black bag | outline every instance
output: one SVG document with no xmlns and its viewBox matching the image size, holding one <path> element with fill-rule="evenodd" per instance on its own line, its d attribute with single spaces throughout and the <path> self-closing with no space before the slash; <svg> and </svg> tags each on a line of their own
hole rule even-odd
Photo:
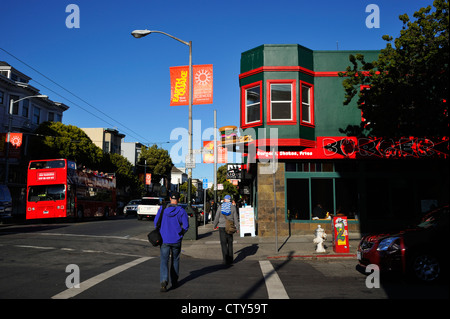
<svg viewBox="0 0 450 319">
<path fill-rule="evenodd" d="M 163 207 L 161 214 L 157 223 L 157 225 L 155 229 L 148 234 L 148 239 L 151 244 L 156 247 L 156 246 L 160 246 L 163 242 L 162 237 L 160 233 L 160 230 L 163 214 L 166 207 Z"/>
</svg>

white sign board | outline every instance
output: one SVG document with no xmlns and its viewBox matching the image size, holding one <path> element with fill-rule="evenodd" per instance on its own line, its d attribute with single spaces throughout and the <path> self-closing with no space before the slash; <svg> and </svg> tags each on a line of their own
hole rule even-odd
<svg viewBox="0 0 450 319">
<path fill-rule="evenodd" d="M 254 208 L 250 206 L 245 207 L 239 208 L 240 222 L 240 237 L 244 237 L 246 234 L 250 234 L 253 237 L 255 237 L 255 225 Z"/>
</svg>

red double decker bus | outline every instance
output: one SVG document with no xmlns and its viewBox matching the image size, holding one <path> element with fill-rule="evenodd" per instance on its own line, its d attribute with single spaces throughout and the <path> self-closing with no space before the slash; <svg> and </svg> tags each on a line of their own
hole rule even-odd
<svg viewBox="0 0 450 319">
<path fill-rule="evenodd" d="M 115 214 L 116 202 L 116 183 L 115 176 L 99 174 L 96 172 L 86 169 L 77 169 L 76 163 L 65 159 L 50 159 L 46 160 L 32 160 L 29 164 L 27 178 L 27 200 L 26 219 L 76 217 L 80 219 L 84 217 L 106 217 Z"/>
</svg>

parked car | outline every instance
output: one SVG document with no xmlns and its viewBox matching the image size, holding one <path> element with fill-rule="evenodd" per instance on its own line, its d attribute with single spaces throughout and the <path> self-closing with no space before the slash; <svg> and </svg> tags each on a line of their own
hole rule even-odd
<svg viewBox="0 0 450 319">
<path fill-rule="evenodd" d="M 447 275 L 448 267 L 446 244 L 449 238 L 449 206 L 447 205 L 431 212 L 426 215 L 418 225 L 396 232 L 385 234 L 374 234 L 362 237 L 357 250 L 357 256 L 360 266 L 365 267 L 371 264 L 375 264 L 379 267 L 381 272 L 398 272 L 407 275 L 421 282 L 431 283 L 436 282 Z"/>
<path fill-rule="evenodd" d="M 143 201 L 140 199 L 133 199 L 124 207 L 123 212 L 124 216 L 127 217 L 131 215 L 137 215 L 137 206 Z"/>
<path fill-rule="evenodd" d="M 163 204 L 164 198 L 160 197 L 143 197 L 141 202 L 137 207 L 137 216 L 138 220 L 142 220 L 144 217 L 148 219 L 152 217 L 154 218 L 156 216 L 159 209 L 162 204 Z"/>
<path fill-rule="evenodd" d="M 10 192 L 7 186 L 5 185 L 0 185 L 0 219 L 9 218 L 11 217 L 12 209 L 12 200 Z"/>
<path fill-rule="evenodd" d="M 12 201 L 11 194 L 7 185 L 0 185 L 0 220 L 8 218 L 11 218 L 12 208 Z"/>
</svg>

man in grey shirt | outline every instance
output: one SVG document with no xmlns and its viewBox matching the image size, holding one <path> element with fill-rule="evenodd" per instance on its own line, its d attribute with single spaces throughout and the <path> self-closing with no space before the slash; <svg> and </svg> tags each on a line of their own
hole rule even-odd
<svg viewBox="0 0 450 319">
<path fill-rule="evenodd" d="M 237 211 L 236 206 L 231 204 L 231 198 L 229 194 L 224 197 L 224 202 L 218 207 L 214 221 L 213 225 L 214 229 L 219 228 L 219 232 L 222 251 L 223 259 L 223 264 L 231 264 L 233 261 L 233 232 L 227 232 L 226 229 L 227 220 L 234 224 L 237 232 L 239 229 L 239 223 Z"/>
</svg>

